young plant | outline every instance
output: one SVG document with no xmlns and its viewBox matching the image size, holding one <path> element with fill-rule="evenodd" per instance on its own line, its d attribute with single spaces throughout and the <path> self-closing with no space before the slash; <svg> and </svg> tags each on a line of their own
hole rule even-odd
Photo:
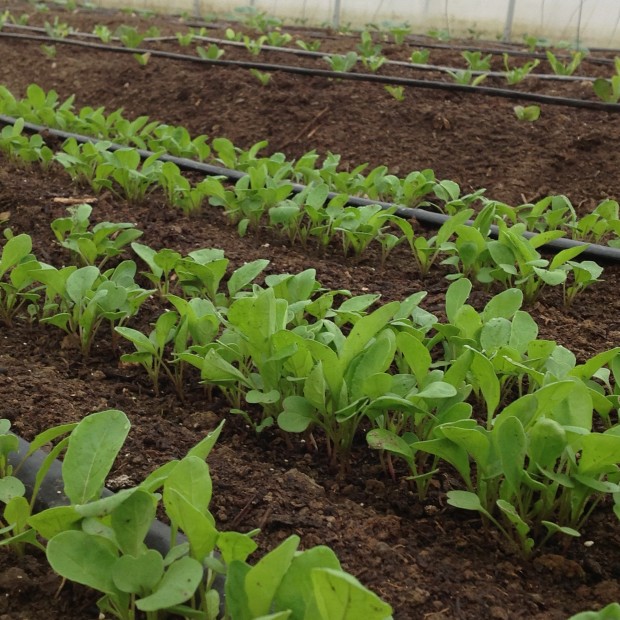
<svg viewBox="0 0 620 620">
<path fill-rule="evenodd" d="M 461 55 L 462 55 L 466 62 L 469 70 L 475 72 L 488 72 L 491 68 L 491 61 L 492 55 L 489 54 L 483 57 L 481 51 L 463 51 Z"/>
<path fill-rule="evenodd" d="M 268 38 L 264 35 L 261 36 L 256 39 L 254 39 L 244 34 L 243 41 L 244 45 L 251 55 L 255 56 L 259 55 L 262 49 L 263 45 Z"/>
<path fill-rule="evenodd" d="M 57 51 L 55 45 L 43 45 L 45 44 L 41 45 L 41 49 L 45 56 L 50 59 L 54 59 L 56 56 Z"/>
<path fill-rule="evenodd" d="M 189 618 L 218 618 L 221 610 L 225 617 L 290 617 L 294 610 L 302 617 L 315 617 L 319 620 L 352 616 L 361 611 L 368 620 L 389 620 L 392 609 L 342 570 L 334 553 L 324 546 L 298 552 L 299 537 L 291 536 L 252 566 L 247 563 L 247 557 L 258 548 L 253 538 L 257 533 L 219 532 L 209 508 L 213 485 L 206 459 L 218 438 L 222 425 L 204 438 L 182 459 L 163 465 L 139 485 L 101 498 L 102 487 L 129 430 L 129 423 L 123 412 L 111 410 L 87 416 L 70 435 L 63 468 L 63 484 L 71 505 L 49 509 L 31 517 L 32 525 L 41 537 L 47 539 L 46 555 L 52 568 L 65 579 L 88 586 L 103 593 L 98 605 L 102 613 L 119 620 L 133 620 L 140 613 L 153 620 L 161 620 L 172 615 Z M 146 534 L 154 522 L 158 507 L 164 511 L 171 524 L 170 552 L 165 556 L 145 544 Z M 225 599 L 221 602 L 219 592 L 224 589 Z M 180 540 L 179 531 L 185 535 L 185 541 Z M 216 575 L 221 583 L 215 588 Z"/>
<path fill-rule="evenodd" d="M 540 116 L 540 107 L 536 105 L 526 106 L 517 105 L 513 108 L 516 118 L 520 121 L 534 122 L 538 120 Z"/>
<path fill-rule="evenodd" d="M 335 54 L 330 56 L 324 56 L 323 58 L 329 65 L 332 71 L 337 72 L 348 72 L 355 66 L 359 59 L 358 54 L 352 51 L 344 55 Z"/>
<path fill-rule="evenodd" d="M 396 339 L 388 325 L 400 308 L 400 303 L 392 302 L 359 319 L 346 337 L 334 326 L 329 328 L 334 340 L 331 347 L 318 340 L 305 339 L 293 333 L 287 338 L 297 345 L 299 351 L 307 351 L 311 357 L 311 369 L 305 375 L 301 389 L 302 395 L 291 395 L 283 401 L 283 411 L 277 418 L 278 426 L 288 432 L 302 433 L 315 426 L 323 430 L 327 438 L 328 453 L 334 465 L 346 466 L 356 431 L 375 401 L 384 394 L 386 373 L 393 361 L 396 349 Z"/>
<path fill-rule="evenodd" d="M 571 305 L 576 297 L 582 293 L 588 287 L 597 282 L 601 281 L 600 277 L 603 272 L 603 267 L 592 261 L 581 261 L 583 262 L 568 261 L 567 265 L 571 267 L 572 281 L 568 280 L 564 282 L 564 301 L 565 305 Z"/>
<path fill-rule="evenodd" d="M 316 52 L 320 49 L 321 45 L 321 41 L 317 40 L 311 42 L 307 42 L 300 39 L 296 39 L 295 42 L 300 48 L 306 51 Z"/>
<path fill-rule="evenodd" d="M 151 54 L 150 52 L 144 52 L 146 53 L 138 54 L 133 54 L 134 59 L 137 61 L 140 66 L 146 66 L 150 60 Z"/>
<path fill-rule="evenodd" d="M 47 286 L 47 302 L 43 310 L 44 316 L 40 321 L 59 327 L 75 339 L 84 356 L 89 354 L 95 335 L 105 320 L 113 326 L 120 325 L 136 314 L 140 306 L 152 292 L 138 287 L 134 280 L 136 269 L 134 261 L 125 261 L 116 268 L 102 273 L 96 266 L 88 266 L 77 269 L 70 267 L 59 270 L 50 267 L 42 268 L 36 272 L 36 277 Z"/>
<path fill-rule="evenodd" d="M 97 264 L 100 270 L 107 260 L 122 253 L 126 247 L 142 235 L 142 231 L 136 229 L 134 224 L 128 223 L 119 223 L 101 222 L 97 224 L 89 231 L 92 208 L 90 204 L 81 204 L 68 208 L 69 217 L 58 218 L 52 222 L 51 227 L 57 240 L 63 248 L 69 249 L 72 253 L 84 266 Z"/>
<path fill-rule="evenodd" d="M 616 74 L 609 79 L 601 78 L 597 78 L 592 84 L 594 92 L 601 100 L 607 103 L 618 103 L 620 100 L 620 74 Z"/>
<path fill-rule="evenodd" d="M 224 50 L 219 47 L 214 43 L 210 43 L 209 47 L 205 48 L 200 45 L 196 45 L 196 52 L 201 59 L 208 60 L 217 60 L 224 55 Z"/>
<path fill-rule="evenodd" d="M 38 291 L 36 273 L 41 266 L 32 253 L 32 241 L 30 236 L 26 234 L 21 234 L 16 236 L 9 235 L 0 254 L 0 320 L 7 327 L 12 325 L 14 319 L 21 313 L 24 308 L 32 305 L 35 309 L 40 296 Z"/>
<path fill-rule="evenodd" d="M 192 322 L 191 329 L 194 335 L 200 333 L 201 337 L 195 344 L 204 345 L 212 341 L 219 328 L 219 320 L 211 303 L 205 300 L 197 298 L 187 301 L 180 298 L 175 298 L 176 305 L 182 309 L 183 315 L 176 312 L 165 312 L 159 316 L 152 331 L 147 335 L 135 329 L 121 326 L 115 327 L 115 331 L 133 344 L 136 352 L 121 355 L 121 362 L 141 365 L 146 371 L 152 383 L 156 395 L 160 394 L 160 378 L 163 373 L 169 378 L 179 396 L 183 399 L 183 363 L 174 359 L 166 359 L 167 346 L 171 343 L 173 355 L 178 356 L 188 348 L 190 341 L 190 322 Z"/>
<path fill-rule="evenodd" d="M 395 99 L 400 102 L 404 101 L 405 97 L 404 90 L 404 86 L 395 86 L 385 85 L 384 87 L 387 92 Z"/>
<path fill-rule="evenodd" d="M 185 47 L 189 47 L 192 43 L 196 35 L 194 31 L 191 29 L 184 33 L 180 32 L 175 33 L 180 46 Z"/>
<path fill-rule="evenodd" d="M 266 72 L 262 72 L 258 70 L 254 69 L 249 69 L 250 73 L 259 81 L 262 86 L 266 86 L 269 84 L 272 77 L 271 73 Z"/>
<path fill-rule="evenodd" d="M 341 233 L 344 255 L 348 255 L 351 250 L 358 257 L 365 251 L 372 241 L 378 238 L 388 223 L 396 219 L 393 215 L 395 209 L 385 210 L 380 205 L 368 205 L 356 207 L 346 207 L 333 231 Z"/>
<path fill-rule="evenodd" d="M 283 33 L 276 29 L 276 30 L 269 31 L 266 35 L 266 43 L 273 47 L 283 47 L 292 41 L 293 37 L 287 33 Z"/>
<path fill-rule="evenodd" d="M 583 51 L 573 51 L 571 54 L 571 60 L 564 62 L 553 54 L 550 50 L 546 50 L 546 55 L 549 63 L 554 73 L 561 76 L 569 76 L 574 74 L 574 73 L 581 63 L 585 55 Z"/>
<path fill-rule="evenodd" d="M 171 280 L 177 265 L 182 259 L 181 254 L 172 250 L 165 248 L 159 251 L 156 251 L 145 245 L 138 243 L 132 243 L 131 248 L 148 266 L 151 272 L 141 272 L 158 290 L 160 297 L 165 297 L 170 291 Z"/>
<path fill-rule="evenodd" d="M 155 153 L 142 161 L 139 152 L 135 149 L 120 149 L 114 152 L 102 151 L 103 161 L 97 166 L 95 176 L 91 183 L 94 190 L 99 192 L 104 188 L 120 194 L 131 202 L 139 202 L 143 200 L 148 192 L 154 190 L 163 164 L 159 161 L 160 153 Z"/>
<path fill-rule="evenodd" d="M 526 556 L 543 545 L 554 533 L 577 536 L 595 507 L 606 494 L 617 494 L 619 490 L 617 472 L 620 459 L 620 438 L 612 430 L 602 433 L 592 432 L 592 401 L 587 387 L 579 381 L 565 380 L 548 383 L 534 393 L 523 396 L 504 408 L 495 418 L 491 429 L 482 429 L 473 421 L 444 424 L 436 429 L 436 439 L 416 444 L 417 448 L 445 458 L 457 469 L 468 490 L 448 492 L 448 503 L 459 508 L 478 511 Z M 476 484 L 471 476 L 470 459 L 476 466 Z"/>
<path fill-rule="evenodd" d="M 404 42 L 406 37 L 411 33 L 411 29 L 407 23 L 402 25 L 396 25 L 389 28 L 388 31 L 392 36 L 394 44 L 398 45 L 402 45 Z"/>
<path fill-rule="evenodd" d="M 429 59 L 430 55 L 430 50 L 426 49 L 421 49 L 419 50 L 414 50 L 411 54 L 410 58 L 410 62 L 414 64 L 420 64 L 424 65 L 428 64 Z"/>
<path fill-rule="evenodd" d="M 150 37 L 156 37 L 161 33 L 157 27 L 153 26 L 143 33 L 138 32 L 136 28 L 123 24 L 116 30 L 116 35 L 125 47 L 132 49 L 139 48 L 144 39 Z"/>
<path fill-rule="evenodd" d="M 66 23 L 60 22 L 57 16 L 54 19 L 53 23 L 46 21 L 44 25 L 45 31 L 50 38 L 57 39 L 63 39 L 70 35 L 73 31 L 73 28 Z"/>
<path fill-rule="evenodd" d="M 517 84 L 524 80 L 541 62 L 538 60 L 529 61 L 520 67 L 510 67 L 508 54 L 505 52 L 503 56 L 505 72 L 505 77 L 508 84 L 513 85 Z"/>
<path fill-rule="evenodd" d="M 106 44 L 111 42 L 112 38 L 112 33 L 110 29 L 106 26 L 101 24 L 98 24 L 94 26 L 93 32 L 102 42 Z"/>
<path fill-rule="evenodd" d="M 449 240 L 459 227 L 473 214 L 473 210 L 469 209 L 464 209 L 450 218 L 441 226 L 436 235 L 429 238 L 422 236 L 415 236 L 411 225 L 407 220 L 394 221 L 401 229 L 408 242 L 413 254 L 413 257 L 423 277 L 427 275 L 440 254 L 445 248 Z"/>
<path fill-rule="evenodd" d="M 485 74 L 475 75 L 475 73 L 468 69 L 465 70 L 461 69 L 454 70 L 445 70 L 452 78 L 457 84 L 465 85 L 476 86 L 486 79 L 487 75 Z"/>
</svg>

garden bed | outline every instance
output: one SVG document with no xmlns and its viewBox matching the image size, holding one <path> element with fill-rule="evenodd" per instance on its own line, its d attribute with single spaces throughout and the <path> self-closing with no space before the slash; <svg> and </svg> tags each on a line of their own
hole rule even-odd
<svg viewBox="0 0 620 620">
<path fill-rule="evenodd" d="M 335 549 L 344 567 L 393 606 L 395 618 L 530 618 L 562 620 L 581 610 L 620 600 L 620 535 L 610 508 L 594 513 L 579 539 L 552 541 L 529 562 L 510 552 L 492 529 L 485 529 L 477 515 L 448 507 L 444 492 L 460 486 L 449 470 L 442 471 L 424 503 L 413 497 L 404 468 L 397 466 L 397 480 L 388 477 L 361 434 L 354 447 L 351 468 L 341 473 L 330 468 L 323 450 L 316 452 L 294 437 L 292 450 L 274 428 L 257 435 L 238 416 L 230 415 L 223 397 L 209 400 L 191 372 L 183 402 L 166 383 L 157 397 L 141 368 L 118 363 L 126 344 L 99 337 L 88 359 L 83 359 L 72 340 L 49 326 L 18 322 L 3 330 L 0 351 L 0 412 L 26 440 L 56 423 L 79 420 L 89 412 L 116 407 L 127 414 L 133 426 L 108 485 L 115 490 L 138 483 L 157 466 L 181 455 L 226 417 L 225 429 L 209 460 L 214 482 L 212 511 L 221 529 L 262 530 L 258 541 L 268 550 L 293 533 L 300 535 L 304 547 L 325 543 Z M 541 105 L 541 118 L 533 124 L 516 120 L 512 100 L 410 88 L 401 103 L 390 96 L 382 85 L 276 73 L 264 87 L 246 70 L 184 63 L 155 57 L 142 67 L 130 56 L 56 45 L 56 56 L 47 59 L 37 43 L 0 38 L 0 80 L 18 97 L 32 82 L 65 98 L 75 93 L 77 106 L 105 106 L 108 112 L 122 107 L 127 117 L 142 115 L 213 137 L 225 136 L 244 149 L 266 138 L 268 153 L 281 151 L 293 159 L 312 149 L 341 154 L 343 167 L 387 165 L 395 175 L 431 167 L 438 178 L 455 180 L 466 193 L 485 187 L 487 196 L 514 205 L 555 193 L 567 195 L 579 213 L 586 214 L 606 197 L 618 197 L 619 156 L 613 146 L 620 137 L 617 113 Z M 233 268 L 262 257 L 271 261 L 265 274 L 294 273 L 313 267 L 322 286 L 359 293 L 379 293 L 383 301 L 400 300 L 417 291 L 429 291 L 423 309 L 443 316 L 448 268 L 436 267 L 423 279 L 403 245 L 397 248 L 382 269 L 378 250 L 370 250 L 359 259 L 345 258 L 335 243 L 324 252 L 292 246 L 269 229 L 240 238 L 219 209 L 206 208 L 190 218 L 168 208 L 158 191 L 136 206 L 107 193 L 94 197 L 59 170 L 19 165 L 0 155 L 0 211 L 14 233 L 30 233 L 39 259 L 61 267 L 69 257 L 55 242 L 49 223 L 66 214 L 67 204 L 91 201 L 96 221 L 133 222 L 145 233 L 139 242 L 155 248 L 168 247 L 184 253 L 200 248 L 221 247 Z M 558 341 L 583 361 L 620 343 L 620 267 L 606 264 L 603 281 L 591 287 L 569 308 L 563 304 L 561 291 L 548 286 L 527 310 L 539 324 L 540 337 Z M 60 579 L 46 573 L 36 555 L 20 559 L 2 553 L 0 612 L 11 618 L 96 618 L 95 595 L 68 585 L 55 595 Z M 87 32 L 97 23 L 129 23 L 143 29 L 156 22 L 165 34 L 183 28 L 179 21 L 122 14 L 58 12 L 33 14 L 31 25 L 58 17 Z M 585 84 L 538 83 L 537 92 L 592 98 Z M 432 51 L 434 64 L 455 64 L 460 56 L 449 49 Z M 355 40 L 325 38 L 321 51 L 351 49 Z M 471 302 L 480 309 L 492 294 L 476 287 Z M 135 325 L 147 326 L 156 309 L 148 305 Z M 590 75 L 602 72 L 599 65 L 582 67 Z"/>
</svg>

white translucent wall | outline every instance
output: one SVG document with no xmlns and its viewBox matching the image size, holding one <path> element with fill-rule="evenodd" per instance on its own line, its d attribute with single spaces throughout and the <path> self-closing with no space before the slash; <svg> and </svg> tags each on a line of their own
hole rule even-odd
<svg viewBox="0 0 620 620">
<path fill-rule="evenodd" d="M 369 23 L 381 24 L 385 22 L 400 23 L 407 22 L 415 33 L 424 33 L 431 29 L 445 31 L 454 36 L 482 36 L 494 38 L 509 32 L 514 40 L 520 40 L 525 33 L 548 38 L 553 41 L 577 41 L 589 45 L 620 47 L 620 2 L 616 0 L 246 0 L 242 3 L 230 0 L 95 0 L 100 6 L 125 7 L 201 15 L 215 13 L 228 15 L 238 6 L 252 6 L 259 10 L 289 21 L 302 21 L 308 25 L 349 25 L 359 28 Z"/>
</svg>

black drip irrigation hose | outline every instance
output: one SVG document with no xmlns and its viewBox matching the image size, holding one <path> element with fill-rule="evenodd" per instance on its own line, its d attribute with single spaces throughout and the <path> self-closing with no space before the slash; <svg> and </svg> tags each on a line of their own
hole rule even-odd
<svg viewBox="0 0 620 620">
<path fill-rule="evenodd" d="M 347 203 L 352 206 L 363 206 L 378 205 L 385 209 L 395 209 L 395 214 L 405 219 L 415 219 L 424 226 L 435 228 L 441 227 L 451 216 L 418 208 L 406 207 L 393 203 L 349 196 Z M 579 256 L 588 257 L 610 263 L 620 263 L 620 248 L 616 248 L 564 238 L 552 240 L 541 247 L 551 252 L 558 252 L 568 248 L 585 246 L 586 248 Z M 162 154 L 159 159 L 165 162 L 171 162 L 177 165 L 180 169 L 203 173 L 208 176 L 222 176 L 231 181 L 237 181 L 248 174 L 240 171 L 195 161 L 166 154 Z M 73 138 L 80 143 L 98 143 L 104 141 L 93 137 L 55 129 L 46 126 L 29 123 L 24 123 L 24 128 L 29 131 L 45 135 L 49 135 L 63 139 Z M 293 193 L 298 194 L 306 190 L 308 186 L 297 183 L 291 183 Z M 14 125 L 18 119 L 4 115 L 0 115 L 0 122 L 9 125 Z M 142 149 L 135 149 L 143 159 L 153 156 L 154 152 Z M 109 150 L 113 151 L 129 148 L 125 145 L 111 142 Z M 493 224 L 490 228 L 490 236 L 497 237 L 499 233 L 499 228 Z M 537 234 L 525 231 L 523 236 L 530 239 Z M 331 199 L 340 194 L 331 191 L 326 198 Z M 471 226 L 474 223 L 470 220 L 464 223 Z"/>
<path fill-rule="evenodd" d="M 282 72 L 301 75 L 337 79 L 378 83 L 389 85 L 399 85 L 411 87 L 477 94 L 544 104 L 612 112 L 620 112 L 620 104 L 565 98 L 517 91 L 506 89 L 404 78 L 361 73 L 340 72 L 283 65 L 242 61 L 206 59 L 177 53 L 139 48 L 128 48 L 80 41 L 4 32 L 0 32 L 0 37 L 11 38 L 21 40 L 70 45 L 91 49 L 121 53 L 143 54 L 170 59 L 217 66 L 243 68 L 269 72 Z"/>
<path fill-rule="evenodd" d="M 457 44 L 427 43 L 415 43 L 409 41 L 412 45 L 426 47 L 430 49 L 435 49 L 471 51 L 478 51 L 484 53 L 489 53 L 497 55 L 506 53 L 510 56 L 523 57 L 546 60 L 548 56 L 541 52 L 531 52 L 528 50 L 511 50 L 492 48 L 481 46 L 469 46 Z M 614 59 L 587 56 L 583 59 L 592 64 L 609 65 L 614 65 Z M 556 58 L 563 60 L 571 60 L 572 56 L 565 54 L 555 54 Z"/>
<path fill-rule="evenodd" d="M 332 58 L 339 55 L 337 53 L 323 52 L 269 45 L 261 45 L 261 50 L 317 59 Z M 395 66 L 407 68 L 413 70 L 448 73 L 463 70 L 462 68 L 439 65 L 423 64 L 385 59 L 384 66 Z M 532 73 L 526 74 L 525 79 L 536 79 L 552 81 L 574 82 L 595 81 L 595 77 L 588 76 Z M 193 40 L 216 44 L 220 46 L 227 46 L 241 48 L 246 48 L 245 42 L 195 35 Z M 67 41 L 79 40 L 80 38 L 99 39 L 97 35 L 81 32 L 72 32 L 68 37 L 76 37 L 76 39 L 65 38 L 61 40 L 50 36 L 49 41 L 53 42 L 62 40 Z M 505 71 L 491 71 L 469 70 L 473 76 L 482 75 L 501 78 L 507 76 Z M 143 43 L 178 41 L 176 36 L 166 36 L 164 37 L 144 37 Z M 32 32 L 47 33 L 44 28 L 10 24 L 9 27 Z M 111 41 L 120 41 L 119 37 L 112 37 Z"/>
</svg>

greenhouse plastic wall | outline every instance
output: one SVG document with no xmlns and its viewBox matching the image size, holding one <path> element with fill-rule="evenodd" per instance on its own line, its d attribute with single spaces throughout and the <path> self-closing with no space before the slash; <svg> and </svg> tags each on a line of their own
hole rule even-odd
<svg viewBox="0 0 620 620">
<path fill-rule="evenodd" d="M 415 33 L 424 33 L 432 29 L 445 32 L 451 36 L 479 36 L 489 38 L 501 37 L 519 40 L 526 34 L 545 37 L 553 41 L 565 41 L 587 45 L 620 47 L 620 3 L 614 0 L 248 0 L 244 3 L 225 0 L 95 0 L 100 7 L 132 7 L 136 9 L 192 14 L 197 17 L 209 14 L 230 15 L 237 6 L 252 6 L 262 12 L 290 21 L 302 22 L 306 25 L 362 27 L 370 22 L 379 25 L 387 23 L 397 24 L 408 23 Z"/>
</svg>

